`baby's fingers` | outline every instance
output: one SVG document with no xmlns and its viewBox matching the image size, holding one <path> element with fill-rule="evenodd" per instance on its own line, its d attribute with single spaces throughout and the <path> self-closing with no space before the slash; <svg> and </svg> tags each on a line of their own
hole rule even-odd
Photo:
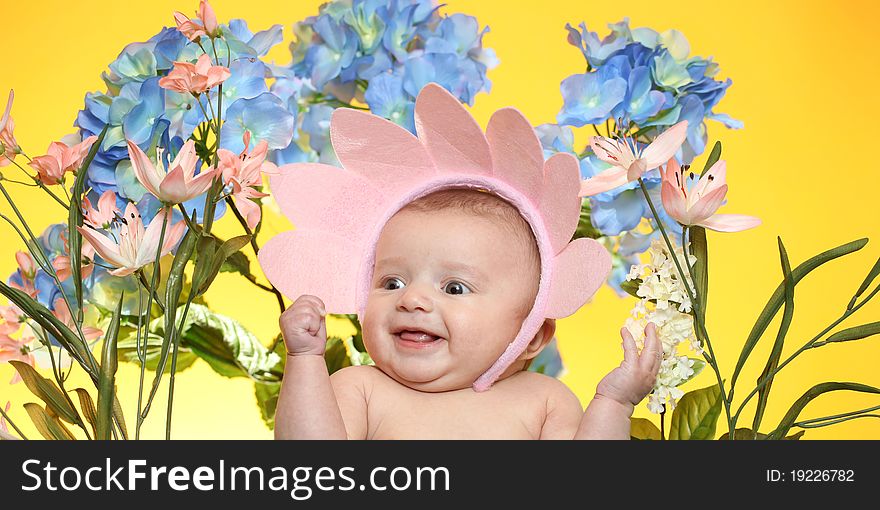
<svg viewBox="0 0 880 510">
<path fill-rule="evenodd" d="M 624 362 L 627 364 L 633 364 L 637 363 L 638 357 L 638 352 L 636 344 L 631 334 L 628 329 L 625 327 L 621 329 L 620 333 L 623 340 L 624 358 Z"/>
<path fill-rule="evenodd" d="M 648 323 L 645 329 L 645 346 L 639 358 L 639 364 L 640 368 L 649 373 L 654 374 L 658 372 L 662 358 L 663 353 L 661 344 L 657 332 L 655 323 Z"/>
</svg>

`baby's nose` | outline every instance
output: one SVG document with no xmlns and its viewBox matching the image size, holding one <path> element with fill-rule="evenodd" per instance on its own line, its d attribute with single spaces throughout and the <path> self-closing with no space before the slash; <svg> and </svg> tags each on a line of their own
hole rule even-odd
<svg viewBox="0 0 880 510">
<path fill-rule="evenodd" d="M 418 310 L 430 313 L 433 309 L 433 302 L 426 290 L 417 285 L 410 285 L 404 288 L 399 298 L 397 306 L 399 311 L 407 311 L 412 312 Z"/>
</svg>

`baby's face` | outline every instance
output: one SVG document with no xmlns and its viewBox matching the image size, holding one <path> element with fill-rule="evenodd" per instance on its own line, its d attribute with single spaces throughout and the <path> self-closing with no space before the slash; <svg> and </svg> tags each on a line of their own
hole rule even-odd
<svg viewBox="0 0 880 510">
<path fill-rule="evenodd" d="M 377 367 L 402 384 L 421 391 L 446 391 L 469 387 L 502 353 L 520 330 L 523 320 L 531 309 L 537 292 L 540 268 L 530 261 L 528 248 L 493 217 L 479 217 L 452 209 L 427 212 L 404 210 L 395 215 L 386 225 L 377 243 L 374 273 L 363 322 L 364 342 Z M 524 362 L 517 361 L 502 377 L 521 369 Z"/>
</svg>

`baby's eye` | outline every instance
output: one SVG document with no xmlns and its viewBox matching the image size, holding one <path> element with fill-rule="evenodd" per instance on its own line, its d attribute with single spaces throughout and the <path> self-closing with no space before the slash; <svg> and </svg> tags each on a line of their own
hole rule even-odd
<svg viewBox="0 0 880 510">
<path fill-rule="evenodd" d="M 471 291 L 467 286 L 460 282 L 456 281 L 451 281 L 445 285 L 444 289 L 447 293 L 455 295 L 470 293 Z"/>
<path fill-rule="evenodd" d="M 391 277 L 384 281 L 383 286 L 382 284 L 383 289 L 388 290 L 396 290 L 404 287 L 404 283 L 400 279 L 395 277 Z"/>
</svg>

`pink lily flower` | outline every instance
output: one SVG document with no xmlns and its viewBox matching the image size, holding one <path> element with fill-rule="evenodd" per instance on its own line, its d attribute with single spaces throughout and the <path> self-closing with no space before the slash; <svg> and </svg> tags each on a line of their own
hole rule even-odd
<svg viewBox="0 0 880 510">
<path fill-rule="evenodd" d="M 52 142 L 47 150 L 47 154 L 33 158 L 29 165 L 37 171 L 37 178 L 45 185 L 60 184 L 66 172 L 74 172 L 79 169 L 93 144 L 97 140 L 97 136 L 91 135 L 80 143 L 70 146 L 62 142 Z"/>
<path fill-rule="evenodd" d="M 664 208 L 670 216 L 683 225 L 695 225 L 722 232 L 733 232 L 745 230 L 760 225 L 762 220 L 752 216 L 729 214 L 714 214 L 721 205 L 729 188 L 726 183 L 726 163 L 722 160 L 717 161 L 703 176 L 699 178 L 689 191 L 684 174 L 688 167 L 681 167 L 674 158 L 669 160 L 666 168 L 661 168 L 662 183 L 661 198 Z M 696 175 L 690 171 L 688 178 L 693 183 Z"/>
<path fill-rule="evenodd" d="M 226 149 L 218 149 L 219 167 L 225 186 L 232 186 L 232 196 L 236 208 L 245 219 L 249 228 L 253 230 L 261 219 L 261 211 L 257 203 L 250 199 L 269 196 L 268 194 L 260 192 L 252 187 L 262 185 L 262 173 L 277 174 L 277 167 L 272 163 L 265 160 L 268 149 L 267 141 L 261 140 L 251 154 L 247 152 L 250 140 L 250 133 L 246 130 L 243 138 L 245 147 L 241 154 L 237 155 Z"/>
<path fill-rule="evenodd" d="M 3 319 L 0 323 L 0 335 L 10 335 L 18 331 L 22 323 L 26 319 L 23 312 L 14 304 L 11 304 L 7 306 L 0 306 L 0 319 Z"/>
<path fill-rule="evenodd" d="M 123 220 L 123 225 L 118 232 L 119 240 L 118 242 L 91 228 L 77 227 L 78 231 L 89 241 L 99 255 L 110 264 L 118 268 L 109 272 L 116 276 L 126 276 L 136 271 L 147 264 L 153 262 L 158 248 L 161 231 L 163 222 L 167 225 L 161 255 L 167 254 L 173 248 L 183 235 L 185 227 L 184 220 L 170 226 L 170 208 L 162 208 L 145 230 L 139 213 L 133 203 L 129 203 L 126 207 Z"/>
<path fill-rule="evenodd" d="M 112 190 L 108 190 L 103 193 L 99 199 L 97 208 L 93 208 L 88 198 L 83 197 L 83 214 L 85 222 L 96 228 L 110 228 L 117 215 L 121 212 L 116 205 L 116 193 Z"/>
<path fill-rule="evenodd" d="M 174 17 L 179 31 L 192 42 L 203 34 L 213 38 L 219 35 L 217 18 L 213 9 L 206 0 L 201 0 L 197 16 L 201 24 L 191 20 L 185 15 L 177 11 L 174 12 Z"/>
<path fill-rule="evenodd" d="M 627 139 L 617 140 L 599 136 L 590 137 L 590 146 L 598 158 L 614 166 L 591 178 L 584 180 L 581 185 L 579 196 L 591 196 L 617 187 L 640 178 L 643 173 L 658 167 L 667 161 L 680 148 L 686 137 L 688 121 L 680 121 L 656 137 L 654 141 L 641 151 L 636 146 L 635 142 Z"/>
<path fill-rule="evenodd" d="M 230 69 L 223 66 L 214 66 L 209 56 L 203 53 L 195 64 L 175 61 L 173 69 L 164 77 L 159 80 L 160 87 L 186 94 L 198 95 L 218 85 L 228 79 L 231 75 Z"/>
<path fill-rule="evenodd" d="M 210 187 L 217 172 L 217 169 L 205 169 L 196 177 L 194 173 L 198 158 L 195 151 L 193 140 L 187 140 L 171 164 L 169 172 L 163 167 L 161 155 L 157 158 L 159 162 L 155 166 L 141 149 L 133 142 L 128 140 L 128 152 L 138 181 L 151 193 L 166 205 L 176 204 L 184 202 L 207 191 Z"/>
<path fill-rule="evenodd" d="M 10 115 L 14 97 L 14 91 L 10 90 L 6 107 L 3 115 L 0 119 L 0 148 L 0 167 L 11 164 L 15 157 L 21 150 L 13 134 L 14 128 L 14 122 Z"/>
</svg>

